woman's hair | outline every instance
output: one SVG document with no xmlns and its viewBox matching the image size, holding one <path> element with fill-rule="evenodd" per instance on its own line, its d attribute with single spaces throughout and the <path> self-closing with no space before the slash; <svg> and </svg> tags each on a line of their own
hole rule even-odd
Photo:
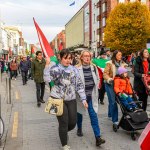
<svg viewBox="0 0 150 150">
<path fill-rule="evenodd" d="M 143 48 L 140 52 L 140 56 L 143 60 L 143 54 L 146 49 L 147 51 L 146 47 L 144 50 Z"/>
<path fill-rule="evenodd" d="M 72 60 L 72 54 L 69 50 L 65 49 L 61 50 L 60 54 L 59 54 L 61 61 L 64 56 L 65 58 L 66 59 L 70 54 Z"/>
<path fill-rule="evenodd" d="M 82 64 L 83 63 L 81 58 L 82 58 L 85 52 L 88 52 L 90 55 L 91 58 L 91 52 L 88 50 L 83 50 L 80 55 L 79 59 L 79 63 L 78 66 L 81 66 Z"/>
<path fill-rule="evenodd" d="M 113 64 L 114 62 L 115 64 L 116 59 L 116 55 L 120 52 L 122 51 L 116 50 L 113 52 L 113 54 L 111 59 Z"/>
</svg>

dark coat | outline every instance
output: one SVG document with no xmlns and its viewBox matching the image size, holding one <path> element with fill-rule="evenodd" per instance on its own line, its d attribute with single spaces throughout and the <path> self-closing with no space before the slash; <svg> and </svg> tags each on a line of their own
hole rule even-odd
<svg viewBox="0 0 150 150">
<path fill-rule="evenodd" d="M 138 93 L 143 93 L 147 90 L 146 89 L 143 83 L 142 78 L 142 74 L 144 74 L 144 70 L 143 66 L 142 59 L 139 55 L 136 59 L 136 62 L 134 68 L 134 90 Z M 150 61 L 148 58 L 149 66 L 149 72 L 150 70 Z"/>
<path fill-rule="evenodd" d="M 20 67 L 21 71 L 26 71 L 26 73 L 29 69 L 29 65 L 28 61 L 21 61 L 20 63 Z"/>
<path fill-rule="evenodd" d="M 34 59 L 31 66 L 31 70 L 34 80 L 36 83 L 40 83 L 44 82 L 43 75 L 44 70 L 46 62 L 44 58 L 41 60 L 41 63 L 36 57 L 35 60 Z"/>
</svg>

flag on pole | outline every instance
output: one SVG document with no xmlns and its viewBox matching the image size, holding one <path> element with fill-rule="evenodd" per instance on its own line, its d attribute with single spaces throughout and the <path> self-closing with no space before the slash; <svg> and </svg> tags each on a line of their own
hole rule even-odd
<svg viewBox="0 0 150 150">
<path fill-rule="evenodd" d="M 39 40 L 41 47 L 42 50 L 45 56 L 48 57 L 54 56 L 54 53 L 49 43 L 48 42 L 48 41 L 40 28 L 34 18 L 33 19 L 34 23 L 36 28 Z"/>
<path fill-rule="evenodd" d="M 68 6 L 72 6 L 75 5 L 75 1 L 73 2 Z"/>
</svg>

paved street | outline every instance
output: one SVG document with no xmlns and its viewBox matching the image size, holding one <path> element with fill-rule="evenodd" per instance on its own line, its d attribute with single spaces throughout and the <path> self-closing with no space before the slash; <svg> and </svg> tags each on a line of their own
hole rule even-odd
<svg viewBox="0 0 150 150">
<path fill-rule="evenodd" d="M 47 114 L 44 111 L 45 103 L 41 108 L 37 108 L 36 106 L 35 87 L 34 82 L 30 80 L 26 86 L 22 86 L 21 76 L 16 81 L 12 79 L 12 85 L 14 96 L 13 105 L 10 123 L 5 146 L 4 150 L 57 150 L 61 149 L 60 141 L 58 135 L 58 125 L 57 121 L 55 117 Z M 139 150 L 139 147 L 137 141 L 132 141 L 129 133 L 126 132 L 121 129 L 119 129 L 117 133 L 113 133 L 111 121 L 107 117 L 107 98 L 106 96 L 104 106 L 100 105 L 99 112 L 99 119 L 101 130 L 103 136 L 106 140 L 106 144 L 102 145 L 100 149 L 105 150 Z M 95 140 L 90 123 L 88 116 L 84 116 L 83 128 L 84 136 L 80 138 L 76 136 L 76 129 L 69 133 L 69 144 L 72 148 L 72 150 L 85 150 L 87 149 L 92 150 L 96 150 L 95 144 Z M 49 93 L 49 89 L 47 87 L 44 100 L 48 98 Z M 137 137 L 140 133 L 139 131 Z"/>
</svg>

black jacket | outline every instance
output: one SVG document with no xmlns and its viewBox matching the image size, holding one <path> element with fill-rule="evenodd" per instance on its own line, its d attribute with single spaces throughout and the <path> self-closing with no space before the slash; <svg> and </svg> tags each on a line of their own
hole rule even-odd
<svg viewBox="0 0 150 150">
<path fill-rule="evenodd" d="M 134 68 L 134 89 L 137 93 L 141 93 L 145 92 L 146 89 L 142 81 L 142 74 L 144 74 L 144 72 L 143 63 L 141 62 L 143 62 L 141 57 L 139 55 L 136 59 L 136 62 Z M 149 72 L 150 70 L 150 61 L 148 58 L 149 66 Z"/>
</svg>

